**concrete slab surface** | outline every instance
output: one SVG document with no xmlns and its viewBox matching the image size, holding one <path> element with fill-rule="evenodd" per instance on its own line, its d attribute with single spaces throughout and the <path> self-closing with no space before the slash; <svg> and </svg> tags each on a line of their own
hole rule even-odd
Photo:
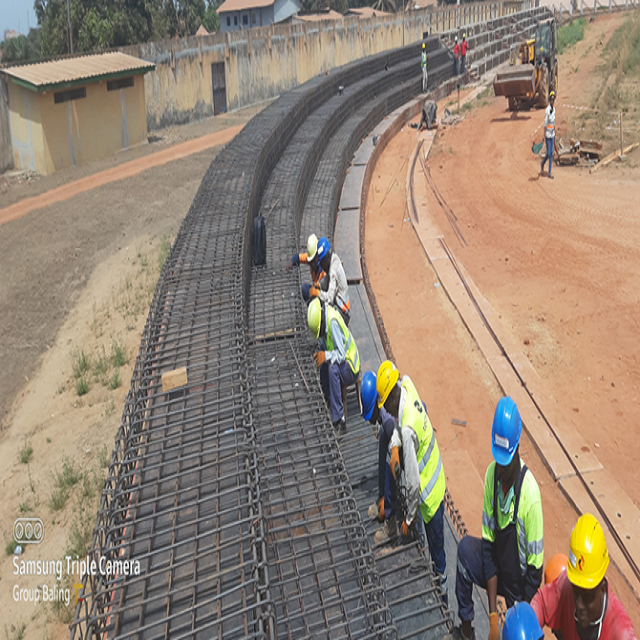
<svg viewBox="0 0 640 640">
<path fill-rule="evenodd" d="M 341 210 L 350 209 L 359 209 L 361 200 L 362 188 L 365 170 L 366 166 L 361 165 L 350 167 L 345 178 L 339 207 Z"/>
<path fill-rule="evenodd" d="M 360 257 L 359 226 L 360 220 L 360 210 L 359 209 L 342 209 L 338 211 L 337 216 L 334 235 L 334 247 L 342 262 L 346 277 L 349 283 L 362 281 L 362 271 Z"/>
</svg>

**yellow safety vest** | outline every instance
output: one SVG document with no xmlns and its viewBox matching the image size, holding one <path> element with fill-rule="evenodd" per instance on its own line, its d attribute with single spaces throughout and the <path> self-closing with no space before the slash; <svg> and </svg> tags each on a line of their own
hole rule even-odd
<svg viewBox="0 0 640 640">
<path fill-rule="evenodd" d="M 435 435 L 431 423 L 416 389 L 411 380 L 403 380 L 402 387 L 406 392 L 401 425 L 411 428 L 417 436 L 418 442 L 417 460 L 420 473 L 420 509 L 425 523 L 429 522 L 439 507 L 444 495 L 446 484 L 443 465 Z"/>
<path fill-rule="evenodd" d="M 346 355 L 346 359 L 352 371 L 356 376 L 359 372 L 359 356 L 356 344 L 339 311 L 329 305 L 326 307 L 327 315 L 327 326 L 326 347 L 327 351 L 334 351 L 334 346 L 331 329 L 331 322 L 334 320 L 338 322 L 346 341 L 345 347 Z"/>
</svg>

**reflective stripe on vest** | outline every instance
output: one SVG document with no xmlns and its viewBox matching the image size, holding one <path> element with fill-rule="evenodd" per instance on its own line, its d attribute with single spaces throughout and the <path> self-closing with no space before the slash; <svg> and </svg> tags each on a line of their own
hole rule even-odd
<svg viewBox="0 0 640 640">
<path fill-rule="evenodd" d="M 444 494 L 445 482 L 442 462 L 435 435 L 427 414 L 415 388 L 411 380 L 405 380 L 402 384 L 405 394 L 405 399 L 402 420 L 402 427 L 410 427 L 416 435 L 418 440 L 418 449 L 417 453 L 420 476 L 420 485 L 421 489 L 420 496 L 421 508 L 425 508 L 429 514 L 433 515 L 438 508 Z"/>
<path fill-rule="evenodd" d="M 334 345 L 331 330 L 331 322 L 335 320 L 339 325 L 342 332 L 346 339 L 345 347 L 346 359 L 353 373 L 357 375 L 359 371 L 359 356 L 356 344 L 340 313 L 330 305 L 326 307 L 327 317 L 327 325 L 326 346 L 328 351 L 334 351 Z"/>
</svg>

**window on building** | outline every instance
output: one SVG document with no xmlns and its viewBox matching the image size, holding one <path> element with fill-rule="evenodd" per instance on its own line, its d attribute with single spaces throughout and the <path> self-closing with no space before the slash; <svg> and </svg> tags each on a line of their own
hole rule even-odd
<svg viewBox="0 0 640 640">
<path fill-rule="evenodd" d="M 252 24 L 254 24 L 255 25 L 257 21 L 256 16 L 256 15 L 254 12 L 252 15 Z"/>
<path fill-rule="evenodd" d="M 249 21 L 248 19 L 248 15 L 244 14 L 242 18 L 243 21 L 243 25 L 248 25 Z"/>
<path fill-rule="evenodd" d="M 133 87 L 134 85 L 134 76 L 128 76 L 130 77 L 121 78 L 113 80 L 107 81 L 107 91 L 112 91 L 124 88 Z"/>
<path fill-rule="evenodd" d="M 234 26 L 237 26 L 238 24 L 238 16 L 236 16 L 238 15 L 234 16 Z"/>
<path fill-rule="evenodd" d="M 231 26 L 231 18 L 229 16 L 226 18 L 226 22 L 227 26 Z"/>
<path fill-rule="evenodd" d="M 84 98 L 86 97 L 86 87 L 79 87 L 58 92 L 54 92 L 54 103 L 56 104 L 60 103 L 74 100 Z"/>
</svg>

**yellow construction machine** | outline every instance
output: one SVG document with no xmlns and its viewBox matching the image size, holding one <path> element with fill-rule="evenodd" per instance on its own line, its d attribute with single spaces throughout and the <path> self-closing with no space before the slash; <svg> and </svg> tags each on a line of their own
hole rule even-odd
<svg viewBox="0 0 640 640">
<path fill-rule="evenodd" d="M 528 109 L 535 105 L 542 107 L 547 107 L 549 94 L 552 90 L 557 93 L 558 85 L 557 38 L 557 28 L 555 18 L 549 18 L 538 23 L 534 39 L 527 40 L 520 45 L 516 59 L 508 71 L 497 74 L 493 84 L 495 96 L 504 96 L 508 98 L 510 110 Z"/>
</svg>

